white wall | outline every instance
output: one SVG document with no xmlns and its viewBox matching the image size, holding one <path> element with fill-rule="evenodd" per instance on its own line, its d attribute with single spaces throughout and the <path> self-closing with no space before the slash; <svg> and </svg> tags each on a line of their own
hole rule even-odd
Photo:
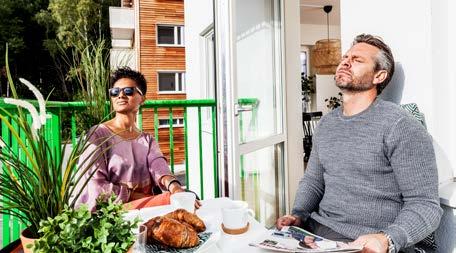
<svg viewBox="0 0 456 253">
<path fill-rule="evenodd" d="M 300 48 L 300 21 L 299 0 L 288 0 L 284 2 L 284 26 L 285 68 L 286 115 L 287 133 L 287 157 L 286 157 L 288 185 L 288 209 L 288 213 L 294 202 L 296 192 L 299 181 L 303 175 L 304 171 L 303 156 L 303 138 L 304 136 L 302 124 L 302 115 L 301 94 L 300 85 L 295 85 L 300 83 L 300 60 L 299 56 Z"/>
<path fill-rule="evenodd" d="M 211 70 L 205 66 L 204 47 L 203 40 L 201 34 L 213 21 L 213 15 L 212 0 L 186 0 L 184 5 L 185 25 L 186 70 L 186 87 L 187 99 L 195 99 L 214 98 L 207 94 L 205 84 L 204 71 Z M 199 170 L 200 166 L 199 159 L 198 120 L 198 115 L 196 109 L 189 109 L 188 114 L 188 139 L 189 147 L 188 151 L 189 169 L 189 187 L 200 195 L 200 174 Z M 205 199 L 214 197 L 213 166 L 212 131 L 211 122 L 208 111 L 204 109 L 202 114 L 203 120 L 202 147 L 203 151 L 204 185 L 204 195 Z"/>
<path fill-rule="evenodd" d="M 431 45 L 433 101 L 432 113 L 434 117 L 432 133 L 433 136 L 446 153 L 452 163 L 454 169 L 456 169 L 456 158 L 454 155 L 456 151 L 456 136 L 455 132 L 456 122 L 456 80 L 454 79 L 456 66 L 454 59 L 456 52 L 454 49 L 455 44 L 455 25 L 456 20 L 454 17 L 455 6 L 454 1 L 441 0 L 431 2 Z M 449 41 L 451 37 L 454 41 Z M 451 4 L 453 8 L 449 8 Z M 453 11 L 450 15 L 450 10 Z"/>
<path fill-rule="evenodd" d="M 315 45 L 315 42 L 322 39 L 326 39 L 327 37 L 327 26 L 325 25 L 311 24 L 301 24 L 300 29 L 301 30 L 300 35 L 301 41 L 301 45 Z M 330 25 L 330 29 L 329 27 L 330 33 L 330 38 L 340 39 L 340 26 L 334 25 Z"/>
<path fill-rule="evenodd" d="M 456 9 L 453 1 L 445 0 L 438 1 L 424 0 L 405 0 L 401 1 L 387 0 L 381 2 L 372 0 L 346 0 L 341 2 L 341 28 L 342 52 L 346 51 L 355 35 L 362 33 L 371 33 L 382 37 L 392 49 L 396 61 L 399 66 L 391 84 L 384 92 L 385 97 L 401 104 L 413 102 L 417 103 L 421 111 L 425 114 L 428 130 L 449 158 L 454 169 L 456 164 L 456 137 L 454 133 L 456 128 L 455 83 L 455 63 L 453 59 L 455 54 L 455 18 L 451 15 Z"/>
<path fill-rule="evenodd" d="M 316 89 L 315 100 L 311 102 L 315 101 L 316 111 L 320 111 L 324 114 L 328 113 L 330 110 L 326 105 L 325 99 L 329 99 L 331 97 L 339 97 L 338 94 L 341 90 L 335 85 L 334 75 L 316 75 L 315 81 L 316 87 Z"/>
</svg>

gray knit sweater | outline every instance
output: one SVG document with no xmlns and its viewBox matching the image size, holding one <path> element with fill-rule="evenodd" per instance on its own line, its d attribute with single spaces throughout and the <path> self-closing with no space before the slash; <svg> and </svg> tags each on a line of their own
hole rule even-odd
<svg viewBox="0 0 456 253">
<path fill-rule="evenodd" d="M 367 109 L 356 115 L 348 117 L 343 115 L 340 107 L 321 118 L 313 138 L 313 147 L 306 172 L 300 182 L 292 212 L 305 220 L 310 216 L 320 223 L 347 237 L 355 239 L 361 235 L 383 231 L 391 236 L 397 249 L 406 248 L 420 241 L 437 228 L 442 212 L 439 204 L 437 168 L 431 138 L 423 126 L 407 112 L 396 105 L 378 98 Z"/>
</svg>

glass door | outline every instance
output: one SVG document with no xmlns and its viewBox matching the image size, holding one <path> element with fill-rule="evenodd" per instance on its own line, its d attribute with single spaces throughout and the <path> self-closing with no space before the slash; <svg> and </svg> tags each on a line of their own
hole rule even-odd
<svg viewBox="0 0 456 253">
<path fill-rule="evenodd" d="M 219 113 L 220 143 L 223 147 L 221 151 L 224 182 L 224 194 L 233 198 L 245 200 L 254 211 L 257 219 L 267 226 L 272 225 L 284 207 L 283 199 L 284 193 L 284 144 L 286 140 L 283 115 L 282 48 L 282 29 L 280 0 L 235 0 L 233 1 L 216 1 L 216 38 L 217 78 Z"/>
</svg>

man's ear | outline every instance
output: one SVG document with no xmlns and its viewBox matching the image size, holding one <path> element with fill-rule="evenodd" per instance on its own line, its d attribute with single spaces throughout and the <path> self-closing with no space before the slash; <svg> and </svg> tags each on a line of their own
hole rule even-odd
<svg viewBox="0 0 456 253">
<path fill-rule="evenodd" d="M 388 74 L 386 70 L 379 70 L 381 71 L 377 71 L 374 75 L 373 84 L 379 84 L 381 83 L 387 78 Z"/>
<path fill-rule="evenodd" d="M 140 105 L 143 105 L 146 99 L 146 97 L 145 96 L 141 96 L 141 101 Z"/>
</svg>

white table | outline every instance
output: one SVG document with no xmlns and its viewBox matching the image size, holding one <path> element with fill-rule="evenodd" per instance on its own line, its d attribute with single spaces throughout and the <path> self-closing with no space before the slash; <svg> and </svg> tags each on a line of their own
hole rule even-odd
<svg viewBox="0 0 456 253">
<path fill-rule="evenodd" d="M 268 234 L 268 230 L 252 217 L 249 217 L 249 230 L 245 233 L 238 235 L 232 235 L 224 233 L 222 229 L 221 230 L 222 216 L 221 209 L 226 206 L 230 205 L 231 199 L 227 198 L 216 198 L 202 201 L 202 207 L 196 211 L 196 214 L 209 224 L 207 231 L 216 233 L 220 233 L 220 237 L 216 244 L 214 244 L 210 247 L 204 247 L 200 252 L 217 252 L 224 253 L 239 252 L 243 253 L 250 252 L 265 252 L 264 250 L 254 247 L 248 246 L 249 243 L 259 240 Z"/>
<path fill-rule="evenodd" d="M 265 251 L 255 247 L 249 246 L 249 243 L 259 241 L 268 235 L 268 230 L 257 221 L 253 217 L 249 216 L 249 223 L 250 223 L 248 231 L 239 235 L 232 235 L 224 233 L 221 228 L 222 218 L 222 208 L 231 204 L 232 200 L 228 198 L 217 198 L 202 201 L 202 207 L 195 212 L 205 223 L 207 228 L 206 231 L 213 232 L 211 237 L 196 253 L 224 253 L 239 252 L 243 253 L 252 252 L 265 252 Z M 156 216 L 166 214 L 176 209 L 170 205 L 161 206 L 131 210 L 124 216 L 125 219 L 132 220 L 136 217 L 140 218 L 144 222 Z"/>
</svg>

